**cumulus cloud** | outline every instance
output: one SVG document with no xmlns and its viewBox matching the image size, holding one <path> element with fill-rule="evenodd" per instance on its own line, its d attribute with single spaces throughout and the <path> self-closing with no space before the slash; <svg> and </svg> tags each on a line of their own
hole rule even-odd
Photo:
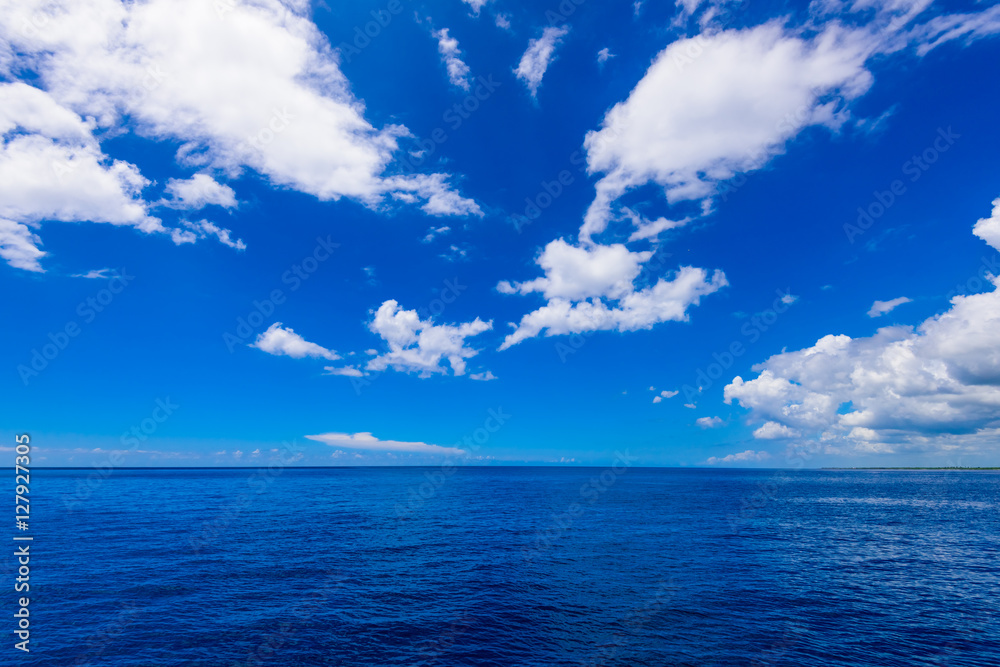
<svg viewBox="0 0 1000 667">
<path fill-rule="evenodd" d="M 235 208 L 238 204 L 235 193 L 231 187 L 221 184 L 207 174 L 196 174 L 188 179 L 169 179 L 164 190 L 172 198 L 163 202 L 167 206 L 192 210 L 196 210 L 209 205 L 215 205 L 225 208 Z"/>
<path fill-rule="evenodd" d="M 806 125 L 840 126 L 844 119 L 842 104 L 868 90 L 872 78 L 863 65 L 871 49 L 870 42 L 834 24 L 809 40 L 789 33 L 779 22 L 772 22 L 752 28 L 726 31 L 675 41 L 661 52 L 626 100 L 615 105 L 605 116 L 600 130 L 588 133 L 585 142 L 589 171 L 603 174 L 597 184 L 595 198 L 587 213 L 580 238 L 587 239 L 604 230 L 613 213 L 612 204 L 629 190 L 651 182 L 663 187 L 668 202 L 701 201 L 707 207 L 719 183 L 741 173 L 762 167 L 768 156 L 781 152 L 786 142 Z"/>
<path fill-rule="evenodd" d="M 669 205 L 693 204 L 704 213 L 711 211 L 721 184 L 735 176 L 765 167 L 771 158 L 784 152 L 789 142 L 807 127 L 825 127 L 834 132 L 851 120 L 851 104 L 869 89 L 874 79 L 866 64 L 875 56 L 914 47 L 918 56 L 949 40 L 962 40 L 965 44 L 1000 32 L 1000 6 L 963 14 L 942 14 L 920 23 L 929 1 L 879 3 L 827 0 L 811 5 L 812 22 L 805 26 L 791 26 L 785 18 L 742 29 L 704 29 L 702 34 L 674 41 L 661 51 L 626 99 L 608 110 L 599 129 L 588 133 L 585 143 L 589 172 L 601 175 L 581 233 L 581 240 L 588 241 L 621 216 L 615 205 L 625 193 L 650 183 L 661 187 Z M 696 0 L 681 0 L 682 13 L 691 14 L 701 3 Z M 721 3 L 711 3 L 702 20 L 709 22 Z M 843 20 L 846 14 L 856 14 L 857 26 Z"/>
<path fill-rule="evenodd" d="M 906 297 L 900 297 L 886 301 L 875 300 L 868 313 L 867 313 L 869 317 L 874 318 L 890 312 L 900 305 L 913 302 L 912 300 Z"/>
<path fill-rule="evenodd" d="M 339 355 L 333 351 L 306 340 L 290 328 L 283 327 L 281 322 L 275 322 L 266 331 L 260 334 L 251 346 L 273 355 L 279 356 L 283 355 L 298 359 L 308 357 L 324 358 L 333 361 L 340 359 Z"/>
<path fill-rule="evenodd" d="M 776 422 L 768 421 L 760 427 L 755 430 L 753 434 L 756 439 L 782 439 L 798 437 L 801 434 L 796 430 L 782 424 Z"/>
<path fill-rule="evenodd" d="M 992 212 L 991 217 L 978 220 L 973 229 L 973 233 L 993 248 L 1000 251 L 1000 197 L 992 201 Z"/>
<path fill-rule="evenodd" d="M 517 78 L 523 81 L 533 96 L 535 96 L 554 54 L 556 48 L 569 31 L 569 26 L 556 27 L 550 26 L 545 28 L 540 38 L 531 40 L 515 71 Z"/>
<path fill-rule="evenodd" d="M 726 464 L 730 463 L 749 462 L 758 462 L 770 458 L 769 452 L 764 451 L 745 450 L 747 451 L 725 456 L 720 458 L 716 457 L 709 457 L 706 462 L 709 465 Z"/>
<path fill-rule="evenodd" d="M 381 337 L 388 346 L 388 350 L 367 362 L 366 371 L 380 371 L 390 368 L 400 371 L 417 373 L 422 377 L 428 377 L 435 373 L 447 374 L 447 367 L 442 364 L 447 361 L 454 375 L 462 376 L 466 369 L 466 360 L 476 355 L 479 351 L 466 345 L 466 339 L 492 329 L 492 321 L 484 322 L 477 317 L 474 321 L 455 325 L 434 325 L 430 318 L 422 320 L 416 310 L 405 310 L 394 300 L 387 300 L 379 307 L 369 326 L 370 330 Z"/>
<path fill-rule="evenodd" d="M 141 193 L 149 182 L 132 163 L 111 159 L 103 153 L 93 134 L 94 125 L 58 102 L 51 94 L 23 83 L 0 83 L 0 219 L 4 220 L 0 255 L 15 267 L 35 271 L 43 270 L 37 260 L 45 254 L 38 248 L 41 239 L 28 226 L 37 227 L 42 221 L 79 222 L 100 222 L 133 227 L 145 232 L 166 232 L 159 219 L 150 215 Z"/>
<path fill-rule="evenodd" d="M 1000 291 L 996 290 L 1000 278 L 990 275 L 991 289 L 983 293 L 953 297 L 949 310 L 928 319 L 915 328 L 902 326 L 884 327 L 868 338 L 852 338 L 845 335 L 826 335 L 810 348 L 780 353 L 753 367 L 760 375 L 746 382 L 739 376 L 723 390 L 726 403 L 737 401 L 751 411 L 751 415 L 800 432 L 803 436 L 851 452 L 941 451 L 994 445 L 1000 422 Z M 771 433 L 778 427 L 768 427 L 763 434 Z"/>
<path fill-rule="evenodd" d="M 380 452 L 402 452 L 424 454 L 449 455 L 462 455 L 466 452 L 461 449 L 417 442 L 413 442 L 389 440 L 379 440 L 369 432 L 351 433 L 327 433 L 316 435 L 307 435 L 306 438 L 332 446 Z"/>
<path fill-rule="evenodd" d="M 607 47 L 600 49 L 597 55 L 597 61 L 600 65 L 604 63 L 611 58 L 617 57 L 616 55 L 611 53 Z"/>
<path fill-rule="evenodd" d="M 649 328 L 658 323 L 668 321 L 687 321 L 687 307 L 699 304 L 700 297 L 717 291 L 727 284 L 724 274 L 718 270 L 710 277 L 704 269 L 682 266 L 671 281 L 661 277 L 655 284 L 636 290 L 635 281 L 645 263 L 652 257 L 652 251 L 634 252 L 619 244 L 585 248 L 570 245 L 560 238 L 546 245 L 537 262 L 546 275 L 521 283 L 500 282 L 497 287 L 500 292 L 508 294 L 540 293 L 548 300 L 546 305 L 525 315 L 503 342 L 501 350 L 543 333 L 547 336 L 603 330 L 631 331 Z"/>
<path fill-rule="evenodd" d="M 488 381 L 495 380 L 498 378 L 490 371 L 488 370 L 484 373 L 474 373 L 469 375 L 470 379 L 474 380 L 483 381 Z"/>
<path fill-rule="evenodd" d="M 711 417 L 703 417 L 696 419 L 695 424 L 702 428 L 705 429 L 715 428 L 724 424 L 724 421 L 720 417 L 715 416 Z"/>
<path fill-rule="evenodd" d="M 450 82 L 454 85 L 465 90 L 469 90 L 469 82 L 468 77 L 470 70 L 461 57 L 461 52 L 457 39 L 450 36 L 447 27 L 432 32 L 433 36 L 438 40 L 438 50 L 446 67 Z"/>
<path fill-rule="evenodd" d="M 136 165 L 104 155 L 95 136 L 110 137 L 132 132 L 148 139 L 177 146 L 176 159 L 183 166 L 233 177 L 248 169 L 259 172 L 275 186 L 292 188 L 326 201 L 349 197 L 375 209 L 386 205 L 402 194 L 430 215 L 481 215 L 477 204 L 452 190 L 446 174 L 389 175 L 400 138 L 410 136 L 407 128 L 393 124 L 379 129 L 365 119 L 363 105 L 353 94 L 325 37 L 309 19 L 306 7 L 292 8 L 276 0 L 261 0 L 252 4 L 162 0 L 137 3 L 100 0 L 86 4 L 64 0 L 0 1 L 0 42 L 10 47 L 2 58 L 5 70 L 29 77 L 32 84 L 0 83 L 0 130 L 3 134 L 0 174 L 0 217 L 22 225 L 40 221 L 99 222 L 132 226 L 145 232 L 165 232 L 142 193 L 149 183 Z M 195 207 L 200 203 L 236 204 L 229 190 L 203 176 L 173 183 L 174 197 L 161 203 Z M 22 258 L 27 237 L 19 227 L 4 247 L 21 247 L 22 266 L 35 266 Z"/>
</svg>

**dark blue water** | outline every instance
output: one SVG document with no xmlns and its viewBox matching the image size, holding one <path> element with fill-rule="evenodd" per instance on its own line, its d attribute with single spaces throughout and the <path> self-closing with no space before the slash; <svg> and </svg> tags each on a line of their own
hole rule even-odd
<svg viewBox="0 0 1000 667">
<path fill-rule="evenodd" d="M 32 654 L 25 660 L 8 645 L 0 649 L 1 664 L 144 666 L 153 665 L 1000 665 L 1000 475 L 987 472 L 726 471 L 650 469 L 463 468 L 448 477 L 433 469 L 341 469 L 117 471 L 88 489 L 83 482 L 92 471 L 32 471 Z M 4 579 L 12 582 L 12 559 L 6 559 Z"/>
</svg>

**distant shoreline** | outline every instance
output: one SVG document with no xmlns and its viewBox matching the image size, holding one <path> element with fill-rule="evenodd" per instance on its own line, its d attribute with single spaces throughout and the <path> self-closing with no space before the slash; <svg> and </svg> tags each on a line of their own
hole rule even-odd
<svg viewBox="0 0 1000 667">
<path fill-rule="evenodd" d="M 828 467 L 820 468 L 820 470 L 842 471 L 849 470 L 864 470 L 868 471 L 875 470 L 895 471 L 904 470 L 920 470 L 925 471 L 944 470 L 967 471 L 1000 470 L 1000 466 L 992 467 Z"/>
</svg>

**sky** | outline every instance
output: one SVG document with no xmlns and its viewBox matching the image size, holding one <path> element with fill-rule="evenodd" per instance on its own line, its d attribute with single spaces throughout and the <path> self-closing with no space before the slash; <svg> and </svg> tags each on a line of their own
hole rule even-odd
<svg viewBox="0 0 1000 667">
<path fill-rule="evenodd" d="M 30 433 L 35 466 L 441 465 L 606 465 L 624 452 L 635 466 L 996 466 L 1000 434 L 1000 135 L 1000 5 L 975 1 L 651 2 L 466 0 L 350 2 L 279 0 L 16 0 L 0 9 L 0 279 L 3 283 L 2 451 L 13 451 L 15 434 Z"/>
</svg>

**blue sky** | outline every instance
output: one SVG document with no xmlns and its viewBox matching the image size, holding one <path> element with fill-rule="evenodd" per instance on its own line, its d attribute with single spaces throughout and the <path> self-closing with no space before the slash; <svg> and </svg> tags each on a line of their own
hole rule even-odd
<svg viewBox="0 0 1000 667">
<path fill-rule="evenodd" d="M 652 3 L 376 2 L 192 2 L 20 2 L 4 11 L 0 49 L 0 249 L 7 375 L 1 385 L 5 439 L 31 432 L 38 465 L 252 465 L 279 461 L 307 465 L 606 463 L 626 449 L 640 465 L 994 465 L 1000 425 L 1000 301 L 992 275 L 1000 273 L 1000 132 L 996 131 L 1000 22 L 999 6 L 981 2 Z"/>
</svg>

